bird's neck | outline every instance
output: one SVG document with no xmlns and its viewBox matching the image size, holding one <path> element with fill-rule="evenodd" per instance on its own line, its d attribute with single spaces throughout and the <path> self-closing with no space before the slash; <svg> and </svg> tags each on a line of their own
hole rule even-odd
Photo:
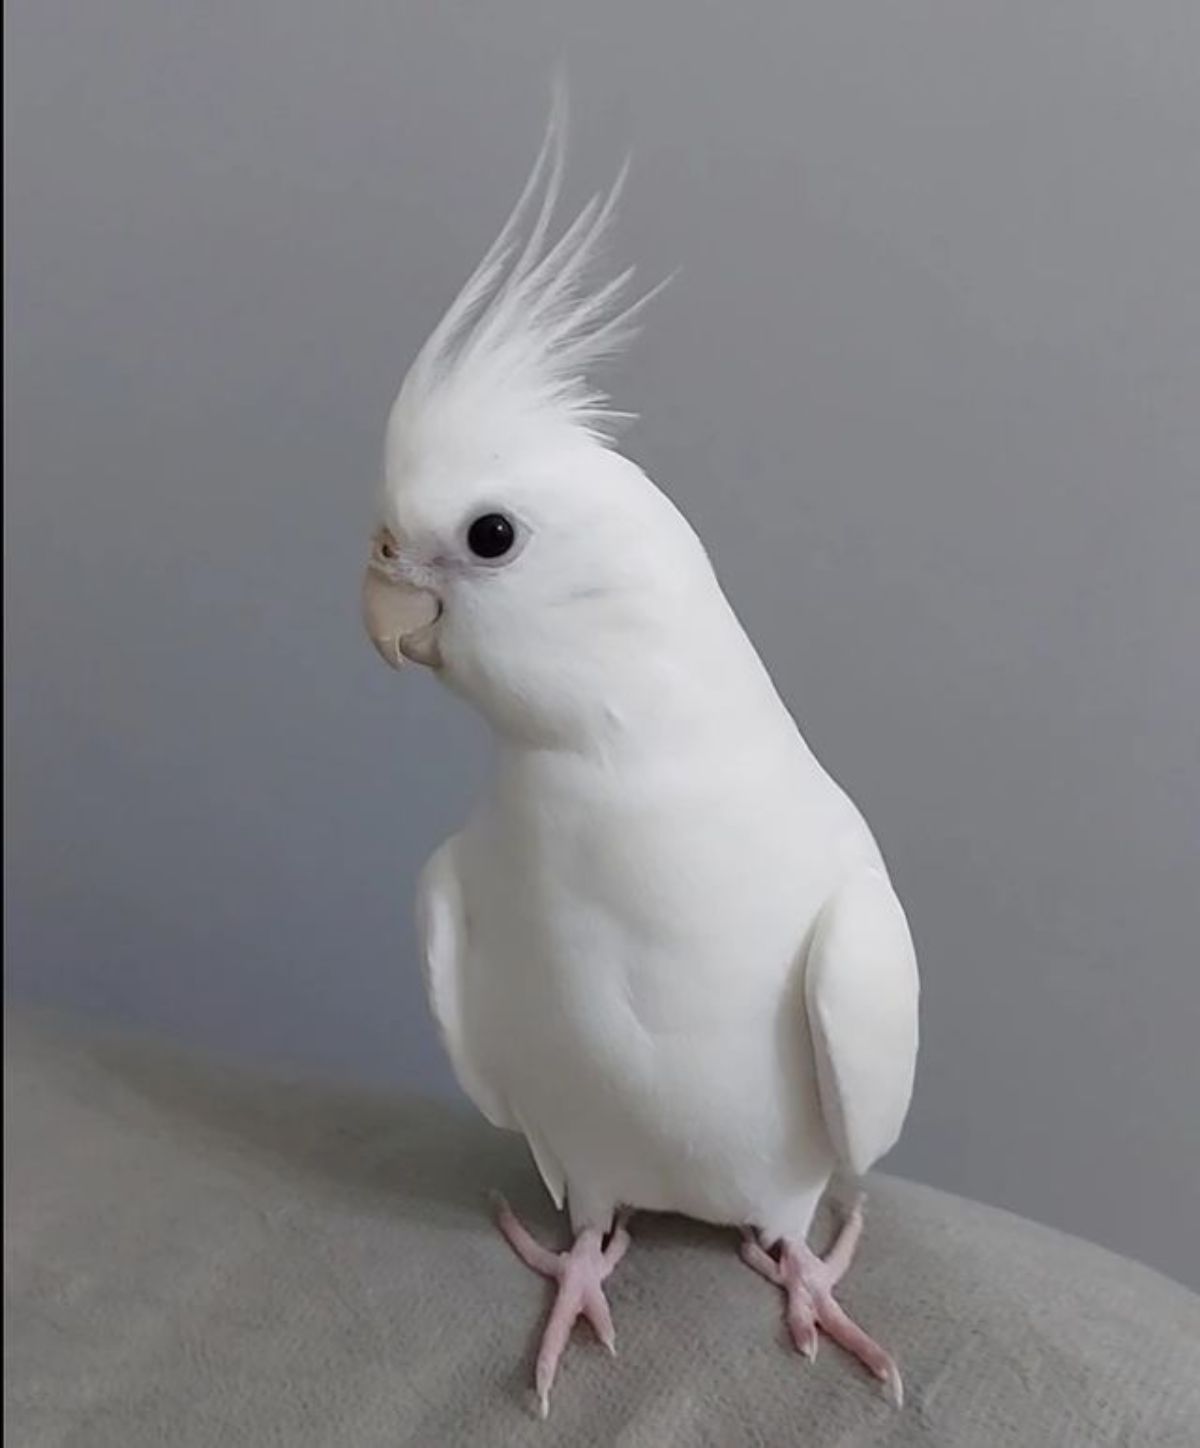
<svg viewBox="0 0 1200 1448">
<path fill-rule="evenodd" d="M 553 706 L 509 713 L 491 720 L 505 752 L 556 751 L 605 761 L 663 758 L 700 749 L 751 751 L 794 743 L 798 732 L 758 655 L 714 578 L 673 612 L 660 613 L 640 631 L 602 639 L 584 655 L 560 660 L 563 687 L 555 690 Z"/>
</svg>

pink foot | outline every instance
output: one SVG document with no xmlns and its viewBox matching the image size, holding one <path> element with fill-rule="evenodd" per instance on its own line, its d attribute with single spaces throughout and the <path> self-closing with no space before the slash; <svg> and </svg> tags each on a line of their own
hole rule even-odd
<svg viewBox="0 0 1200 1448">
<path fill-rule="evenodd" d="M 850 1266 L 863 1226 L 863 1196 L 854 1201 L 835 1243 L 825 1260 L 815 1255 L 803 1241 L 782 1240 L 778 1258 L 772 1255 L 752 1235 L 742 1244 L 742 1259 L 768 1280 L 784 1289 L 787 1297 L 786 1319 L 795 1348 L 811 1361 L 816 1357 L 819 1327 L 854 1356 L 885 1385 L 886 1394 L 897 1407 L 903 1404 L 903 1387 L 896 1361 L 850 1318 L 833 1296 L 833 1289 Z"/>
<path fill-rule="evenodd" d="M 615 1356 L 615 1337 L 611 1314 L 601 1286 L 625 1254 L 630 1242 L 625 1216 L 619 1215 L 606 1244 L 600 1231 L 591 1227 L 580 1232 L 569 1252 L 555 1252 L 541 1246 L 525 1228 L 502 1197 L 496 1195 L 497 1225 L 520 1259 L 536 1272 L 558 1284 L 556 1299 L 542 1336 L 535 1369 L 535 1384 L 541 1417 L 549 1416 L 549 1394 L 574 1322 L 581 1316 L 587 1319 L 602 1344 Z"/>
</svg>

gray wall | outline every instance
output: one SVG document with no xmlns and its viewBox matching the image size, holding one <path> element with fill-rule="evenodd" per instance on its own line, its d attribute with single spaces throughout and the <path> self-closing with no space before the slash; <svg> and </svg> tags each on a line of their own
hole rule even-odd
<svg viewBox="0 0 1200 1448">
<path fill-rule="evenodd" d="M 124 1018 L 193 1040 L 378 1081 L 452 1091 L 417 986 L 408 900 L 418 863 L 460 817 L 487 757 L 481 729 L 428 679 L 389 677 L 360 638 L 355 595 L 383 417 L 405 362 L 506 211 L 535 148 L 552 62 L 565 55 L 575 89 L 577 196 L 636 150 L 621 247 L 651 279 L 682 265 L 619 389 L 645 415 L 629 446 L 692 516 L 813 745 L 861 802 L 893 863 L 922 950 L 927 1002 L 920 1092 L 894 1169 L 1064 1225 L 1200 1283 L 1200 1011 L 1198 351 L 1200 341 L 1200 36 L 1194 3 L 871 4 L 685 0 L 480 4 L 19 0 L 9 13 L 9 985 L 12 993 Z"/>
</svg>

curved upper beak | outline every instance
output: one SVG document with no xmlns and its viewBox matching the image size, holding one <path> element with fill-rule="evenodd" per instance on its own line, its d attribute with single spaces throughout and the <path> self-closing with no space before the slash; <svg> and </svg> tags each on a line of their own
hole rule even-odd
<svg viewBox="0 0 1200 1448">
<path fill-rule="evenodd" d="M 369 565 L 364 574 L 362 600 L 363 618 L 367 633 L 376 649 L 388 665 L 398 669 L 407 659 L 436 669 L 442 662 L 436 633 L 442 609 L 440 600 L 431 592 L 395 579 L 376 566 Z"/>
</svg>

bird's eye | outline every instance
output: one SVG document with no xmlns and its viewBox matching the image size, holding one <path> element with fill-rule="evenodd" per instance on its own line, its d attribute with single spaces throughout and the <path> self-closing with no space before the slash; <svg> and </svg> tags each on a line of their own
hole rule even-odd
<svg viewBox="0 0 1200 1448">
<path fill-rule="evenodd" d="M 395 561 L 399 555 L 397 546 L 390 535 L 384 534 L 377 539 L 376 548 L 378 556 L 383 560 L 389 562 Z"/>
<path fill-rule="evenodd" d="M 491 560 L 499 558 L 508 553 L 513 546 L 516 536 L 513 524 L 508 517 L 500 513 L 492 512 L 480 516 L 471 523 L 467 533 L 467 544 L 473 554 L 482 559 Z"/>
</svg>

